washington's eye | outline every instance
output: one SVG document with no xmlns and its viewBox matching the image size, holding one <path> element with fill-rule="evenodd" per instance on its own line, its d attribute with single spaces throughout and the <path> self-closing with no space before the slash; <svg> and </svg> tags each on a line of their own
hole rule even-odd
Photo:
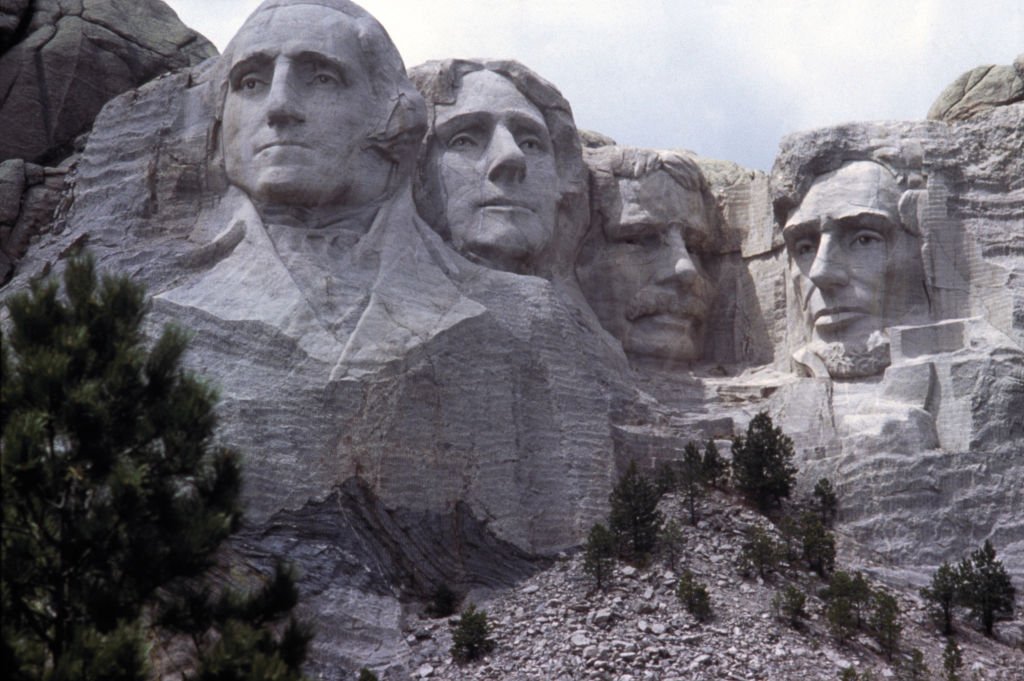
<svg viewBox="0 0 1024 681">
<path fill-rule="evenodd" d="M 817 244 L 814 240 L 808 239 L 801 239 L 794 244 L 793 250 L 796 256 L 800 258 L 807 257 L 815 254 L 817 250 Z"/>
<path fill-rule="evenodd" d="M 884 243 L 884 239 L 877 232 L 864 230 L 866 231 L 861 231 L 854 235 L 852 242 L 852 246 L 859 248 L 869 248 Z"/>
<path fill-rule="evenodd" d="M 254 76 L 246 76 L 241 79 L 240 84 L 240 88 L 248 90 L 255 90 L 261 83 L 260 79 Z"/>
</svg>

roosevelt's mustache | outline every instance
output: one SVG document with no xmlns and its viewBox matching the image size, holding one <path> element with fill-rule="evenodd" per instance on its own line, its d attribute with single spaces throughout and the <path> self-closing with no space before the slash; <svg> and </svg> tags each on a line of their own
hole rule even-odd
<svg viewBox="0 0 1024 681">
<path fill-rule="evenodd" d="M 627 320 L 632 321 L 643 317 L 664 314 L 682 318 L 687 317 L 704 318 L 707 307 L 707 292 L 705 286 L 696 285 L 681 296 L 678 291 L 674 291 L 670 289 L 649 287 L 638 292 L 627 306 L 625 313 Z"/>
</svg>

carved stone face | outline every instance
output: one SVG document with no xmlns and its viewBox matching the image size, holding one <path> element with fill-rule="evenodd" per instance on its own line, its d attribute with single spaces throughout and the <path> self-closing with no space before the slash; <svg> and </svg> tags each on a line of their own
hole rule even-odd
<svg viewBox="0 0 1024 681">
<path fill-rule="evenodd" d="M 704 220 L 701 193 L 680 186 L 662 169 L 638 179 L 617 178 L 618 196 L 601 197 L 603 219 L 601 229 L 592 229 L 583 245 L 577 268 L 577 275 L 584 294 L 603 326 L 620 341 L 628 355 L 675 360 L 692 360 L 701 357 L 705 323 L 712 289 L 698 257 L 692 250 L 696 244 L 709 237 L 711 229 Z"/>
<path fill-rule="evenodd" d="M 550 241 L 554 231 L 559 193 L 559 181 L 552 142 L 543 115 L 509 80 L 492 71 L 483 70 L 465 74 L 454 105 L 437 107 L 434 125 L 437 145 L 435 163 L 452 241 L 457 250 L 474 255 L 502 269 L 512 270 L 540 252 Z"/>
<path fill-rule="evenodd" d="M 786 223 L 784 230 L 794 287 L 801 313 L 813 340 L 863 346 L 872 334 L 895 322 L 888 299 L 896 286 L 914 284 L 900 281 L 902 272 L 908 276 L 917 240 L 900 226 L 898 206 L 901 193 L 894 176 L 882 166 L 869 162 L 853 162 L 816 179 L 798 208 Z"/>
<path fill-rule="evenodd" d="M 269 204 L 306 206 L 361 206 L 377 198 L 385 190 L 389 165 L 364 145 L 371 127 L 380 115 L 382 104 L 374 93 L 360 53 L 359 41 L 350 18 L 336 10 L 314 5 L 294 5 L 261 11 L 252 17 L 232 42 L 227 91 L 224 105 L 222 127 L 225 168 L 229 180 L 246 191 L 256 201 Z"/>
</svg>

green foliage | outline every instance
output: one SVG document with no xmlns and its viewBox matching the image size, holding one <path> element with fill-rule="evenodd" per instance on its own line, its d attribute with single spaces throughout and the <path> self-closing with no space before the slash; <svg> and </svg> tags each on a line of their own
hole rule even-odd
<svg viewBox="0 0 1024 681">
<path fill-rule="evenodd" d="M 821 478 L 816 484 L 812 493 L 812 505 L 815 511 L 818 513 L 822 523 L 826 526 L 830 526 L 834 520 L 838 512 L 838 498 L 830 481 L 826 478 Z"/>
<path fill-rule="evenodd" d="M 925 681 L 930 678 L 931 672 L 924 660 L 924 655 L 920 649 L 915 648 L 910 651 L 908 658 L 900 668 L 899 673 L 899 678 L 903 681 Z"/>
<path fill-rule="evenodd" d="M 844 668 L 840 672 L 839 677 L 840 681 L 859 681 L 859 676 L 853 666 Z"/>
<path fill-rule="evenodd" d="M 655 469 L 654 480 L 655 487 L 659 495 L 663 495 L 675 492 L 678 485 L 677 476 L 677 466 L 675 461 L 663 461 L 658 463 Z"/>
<path fill-rule="evenodd" d="M 898 650 L 902 628 L 899 622 L 900 612 L 899 604 L 895 597 L 881 590 L 874 590 L 872 598 L 872 609 L 868 622 L 868 630 L 870 634 L 879 645 L 886 657 L 891 660 L 893 656 Z"/>
<path fill-rule="evenodd" d="M 34 284 L 30 293 L 14 295 L 7 302 L 11 331 L 1 344 L 3 371 L 0 412 L 2 432 L 2 540 L 3 654 L 11 678 L 140 679 L 147 675 L 141 616 L 158 592 L 173 600 L 188 595 L 193 632 L 203 625 L 230 623 L 228 613 L 216 609 L 200 582 L 219 544 L 240 525 L 240 473 L 235 452 L 213 445 L 215 393 L 179 367 L 187 343 L 184 334 L 169 327 L 148 351 L 140 328 L 146 311 L 143 289 L 126 278 L 97 279 L 91 258 L 71 259 L 65 272 L 63 298 L 55 281 Z M 306 649 L 298 626 L 280 641 L 288 658 L 269 656 L 266 665 L 298 669 Z M 233 625 L 218 632 L 224 648 L 242 645 Z M 156 618 L 185 620 L 183 601 Z M 247 679 L 290 678 L 268 672 Z"/>
<path fill-rule="evenodd" d="M 783 550 L 767 531 L 755 525 L 748 533 L 746 542 L 742 546 L 739 562 L 739 571 L 746 576 L 755 573 L 764 580 L 769 574 L 778 569 Z"/>
<path fill-rule="evenodd" d="M 825 615 L 831 632 L 840 643 L 845 642 L 864 626 L 864 614 L 872 596 L 871 587 L 861 573 L 852 574 L 842 571 L 837 571 L 831 575 L 829 586 L 821 593 L 827 602 Z"/>
<path fill-rule="evenodd" d="M 458 603 L 458 595 L 446 584 L 441 583 L 432 593 L 430 601 L 427 606 L 426 612 L 430 617 L 437 618 L 445 618 L 450 616 L 455 613 Z"/>
<path fill-rule="evenodd" d="M 696 524 L 698 519 L 697 512 L 697 503 L 704 494 L 704 475 L 700 451 L 695 443 L 689 441 L 684 449 L 684 455 L 677 471 L 677 485 L 689 512 L 691 526 Z"/>
<path fill-rule="evenodd" d="M 963 662 L 962 653 L 958 644 L 953 638 L 949 638 L 942 657 L 943 662 L 944 678 L 945 681 L 960 681 L 960 671 L 963 667 Z"/>
<path fill-rule="evenodd" d="M 728 469 L 727 463 L 721 456 L 714 440 L 709 438 L 705 444 L 702 462 L 702 470 L 705 483 L 716 489 L 724 483 L 727 477 Z"/>
<path fill-rule="evenodd" d="M 788 498 L 795 479 L 796 469 L 791 465 L 794 453 L 792 440 L 776 427 L 766 412 L 761 412 L 750 421 L 746 435 L 734 438 L 732 448 L 732 475 L 735 487 L 764 512 L 779 506 L 783 498 Z"/>
<path fill-rule="evenodd" d="M 607 578 L 611 575 L 616 549 L 616 540 L 614 534 L 601 523 L 596 523 L 590 530 L 584 549 L 584 571 L 594 579 L 598 589 L 605 589 Z"/>
<path fill-rule="evenodd" d="M 706 586 L 697 579 L 693 572 L 688 569 L 683 571 L 677 583 L 677 597 L 691 615 L 700 622 L 705 621 L 711 617 L 712 611 L 709 595 Z"/>
<path fill-rule="evenodd" d="M 1015 590 L 1001 561 L 996 559 L 996 551 L 987 539 L 983 547 L 973 552 L 969 559 L 964 559 L 960 565 L 961 585 L 961 601 L 980 622 L 986 635 L 992 636 L 994 624 L 997 618 L 1012 617 L 1015 594 Z"/>
<path fill-rule="evenodd" d="M 802 620 L 807 618 L 806 605 L 806 596 L 803 591 L 792 585 L 787 585 L 784 590 L 779 591 L 773 596 L 772 605 L 777 617 L 781 620 L 787 622 L 793 629 L 799 629 L 802 625 Z"/>
<path fill-rule="evenodd" d="M 490 638 L 491 628 L 486 612 L 476 610 L 475 605 L 471 604 L 461 615 L 459 619 L 451 625 L 453 630 L 453 645 L 451 649 L 451 653 L 456 662 L 463 663 L 475 660 L 493 651 L 496 645 L 494 640 Z"/>
<path fill-rule="evenodd" d="M 369 669 L 365 667 L 360 669 L 359 676 L 357 681 L 379 681 L 378 676 Z"/>
<path fill-rule="evenodd" d="M 935 572 L 929 585 L 920 590 L 920 594 L 932 607 L 933 614 L 941 624 L 943 635 L 951 635 L 953 631 L 952 621 L 954 608 L 960 598 L 963 591 L 963 576 L 958 568 L 944 562 Z"/>
<path fill-rule="evenodd" d="M 663 526 L 659 534 L 658 543 L 665 557 L 668 567 L 674 570 L 678 559 L 683 549 L 684 543 L 684 536 L 681 527 L 674 519 L 670 519 Z"/>
<path fill-rule="evenodd" d="M 814 513 L 807 512 L 802 515 L 800 522 L 801 534 L 802 556 L 808 568 L 815 571 L 818 575 L 824 578 L 834 569 L 836 552 L 835 537 Z"/>
<path fill-rule="evenodd" d="M 635 462 L 631 462 L 626 472 L 614 488 L 610 496 L 610 528 L 618 542 L 621 556 L 628 559 L 639 560 L 645 559 L 655 547 L 659 530 L 662 522 L 662 515 L 657 508 L 659 496 L 654 486 L 642 475 L 638 472 Z"/>
</svg>

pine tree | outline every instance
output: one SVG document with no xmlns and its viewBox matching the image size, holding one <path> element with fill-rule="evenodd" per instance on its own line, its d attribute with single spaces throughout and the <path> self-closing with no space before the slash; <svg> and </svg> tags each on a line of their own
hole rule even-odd
<svg viewBox="0 0 1024 681">
<path fill-rule="evenodd" d="M 674 519 L 670 519 L 663 525 L 659 535 L 658 543 L 669 568 L 674 570 L 678 559 L 682 551 L 684 543 L 684 536 L 682 530 L 679 525 Z"/>
<path fill-rule="evenodd" d="M 945 681 L 960 681 L 960 675 L 959 673 L 963 666 L 963 662 L 962 653 L 958 644 L 953 638 L 949 638 L 942 657 Z"/>
<path fill-rule="evenodd" d="M 614 488 L 610 497 L 610 528 L 618 541 L 621 555 L 636 560 L 642 560 L 654 549 L 662 520 L 662 515 L 658 509 L 659 495 L 654 487 L 637 469 L 635 462 L 631 462 L 626 472 Z"/>
<path fill-rule="evenodd" d="M 596 523 L 590 530 L 584 549 L 584 561 L 583 570 L 594 579 L 598 590 L 605 589 L 607 579 L 611 574 L 616 548 L 615 535 L 601 523 Z"/>
<path fill-rule="evenodd" d="M 717 445 L 713 439 L 708 439 L 706 442 L 702 462 L 702 466 L 705 483 L 716 489 L 721 485 L 727 476 L 728 468 L 727 463 L 720 455 Z"/>
<path fill-rule="evenodd" d="M 493 651 L 496 645 L 495 641 L 490 638 L 491 626 L 485 611 L 476 609 L 475 605 L 471 604 L 463 612 L 458 620 L 451 625 L 453 630 L 453 644 L 451 651 L 453 658 L 460 663 L 464 663 L 475 660 Z"/>
<path fill-rule="evenodd" d="M 148 674 L 141 614 L 155 602 L 156 591 L 182 594 L 199 590 L 200 576 L 212 565 L 216 547 L 238 527 L 240 476 L 236 453 L 211 444 L 215 423 L 213 391 L 179 368 L 186 341 L 184 334 L 169 327 L 148 351 L 140 328 L 146 311 L 143 289 L 124 278 L 105 278 L 100 284 L 90 258 L 75 258 L 65 268 L 63 297 L 54 281 L 35 284 L 29 293 L 14 295 L 7 302 L 11 322 L 9 336 L 0 340 L 3 376 L 0 406 L 3 517 L 2 536 L 3 658 L 11 678 L 87 679 L 144 679 Z M 309 635 L 295 624 L 278 640 L 286 657 L 274 661 L 297 673 Z M 245 600 L 256 611 L 266 604 L 258 595 Z M 218 635 L 227 642 L 239 640 L 229 630 Z M 273 588 L 290 583 L 286 572 Z M 265 674 L 251 679 L 287 678 Z"/>
<path fill-rule="evenodd" d="M 1000 617 L 1011 617 L 1013 613 L 1015 590 L 1001 561 L 996 559 L 996 551 L 987 539 L 982 548 L 972 553 L 970 559 L 965 559 L 961 562 L 960 569 L 962 582 L 961 597 L 962 602 L 980 622 L 986 635 L 991 636 L 996 619 Z"/>
<path fill-rule="evenodd" d="M 801 532 L 802 554 L 809 569 L 813 570 L 820 576 L 824 578 L 831 572 L 835 564 L 836 548 L 834 535 L 824 526 L 816 514 L 806 511 L 801 517 L 800 524 Z"/>
<path fill-rule="evenodd" d="M 797 586 L 789 585 L 784 589 L 777 592 L 773 598 L 772 605 L 777 617 L 786 622 L 794 629 L 799 629 L 802 625 L 802 620 L 807 618 L 806 606 L 806 595 Z"/>
<path fill-rule="evenodd" d="M 778 507 L 784 498 L 788 498 L 795 479 L 796 469 L 791 465 L 794 454 L 792 439 L 783 434 L 781 428 L 775 427 L 767 413 L 761 412 L 754 417 L 748 426 L 746 436 L 737 436 L 733 441 L 732 451 L 733 455 L 732 471 L 735 487 L 764 512 Z"/>
<path fill-rule="evenodd" d="M 893 656 L 898 650 L 902 627 L 899 622 L 900 610 L 898 602 L 895 597 L 881 590 L 875 590 L 872 597 L 873 607 L 868 623 L 868 631 L 878 644 L 887 658 L 891 660 Z"/>
<path fill-rule="evenodd" d="M 688 509 L 691 525 L 697 525 L 697 504 L 703 495 L 704 490 L 703 485 L 705 479 L 700 452 L 696 445 L 692 442 L 688 442 L 684 449 L 684 455 L 679 467 L 677 475 L 677 484 Z"/>
<path fill-rule="evenodd" d="M 942 634 L 947 636 L 953 634 L 953 627 L 952 620 L 954 607 L 960 598 L 963 588 L 962 574 L 959 570 L 948 563 L 944 562 L 933 575 L 929 586 L 920 589 L 920 596 L 933 605 L 933 612 L 942 625 Z"/>
<path fill-rule="evenodd" d="M 762 580 L 767 579 L 770 573 L 775 571 L 778 567 L 783 549 L 763 528 L 756 526 L 747 533 L 747 540 L 742 546 L 739 561 L 739 569 L 742 575 L 748 576 L 755 571 Z"/>
<path fill-rule="evenodd" d="M 699 622 L 704 622 L 712 616 L 712 610 L 710 600 L 706 585 L 697 580 L 693 572 L 687 569 L 680 575 L 677 585 L 677 596 L 689 613 Z"/>
<path fill-rule="evenodd" d="M 826 478 L 821 478 L 816 484 L 812 492 L 813 502 L 812 506 L 819 515 L 823 524 L 827 527 L 833 522 L 838 512 L 838 498 L 830 481 Z"/>
</svg>

